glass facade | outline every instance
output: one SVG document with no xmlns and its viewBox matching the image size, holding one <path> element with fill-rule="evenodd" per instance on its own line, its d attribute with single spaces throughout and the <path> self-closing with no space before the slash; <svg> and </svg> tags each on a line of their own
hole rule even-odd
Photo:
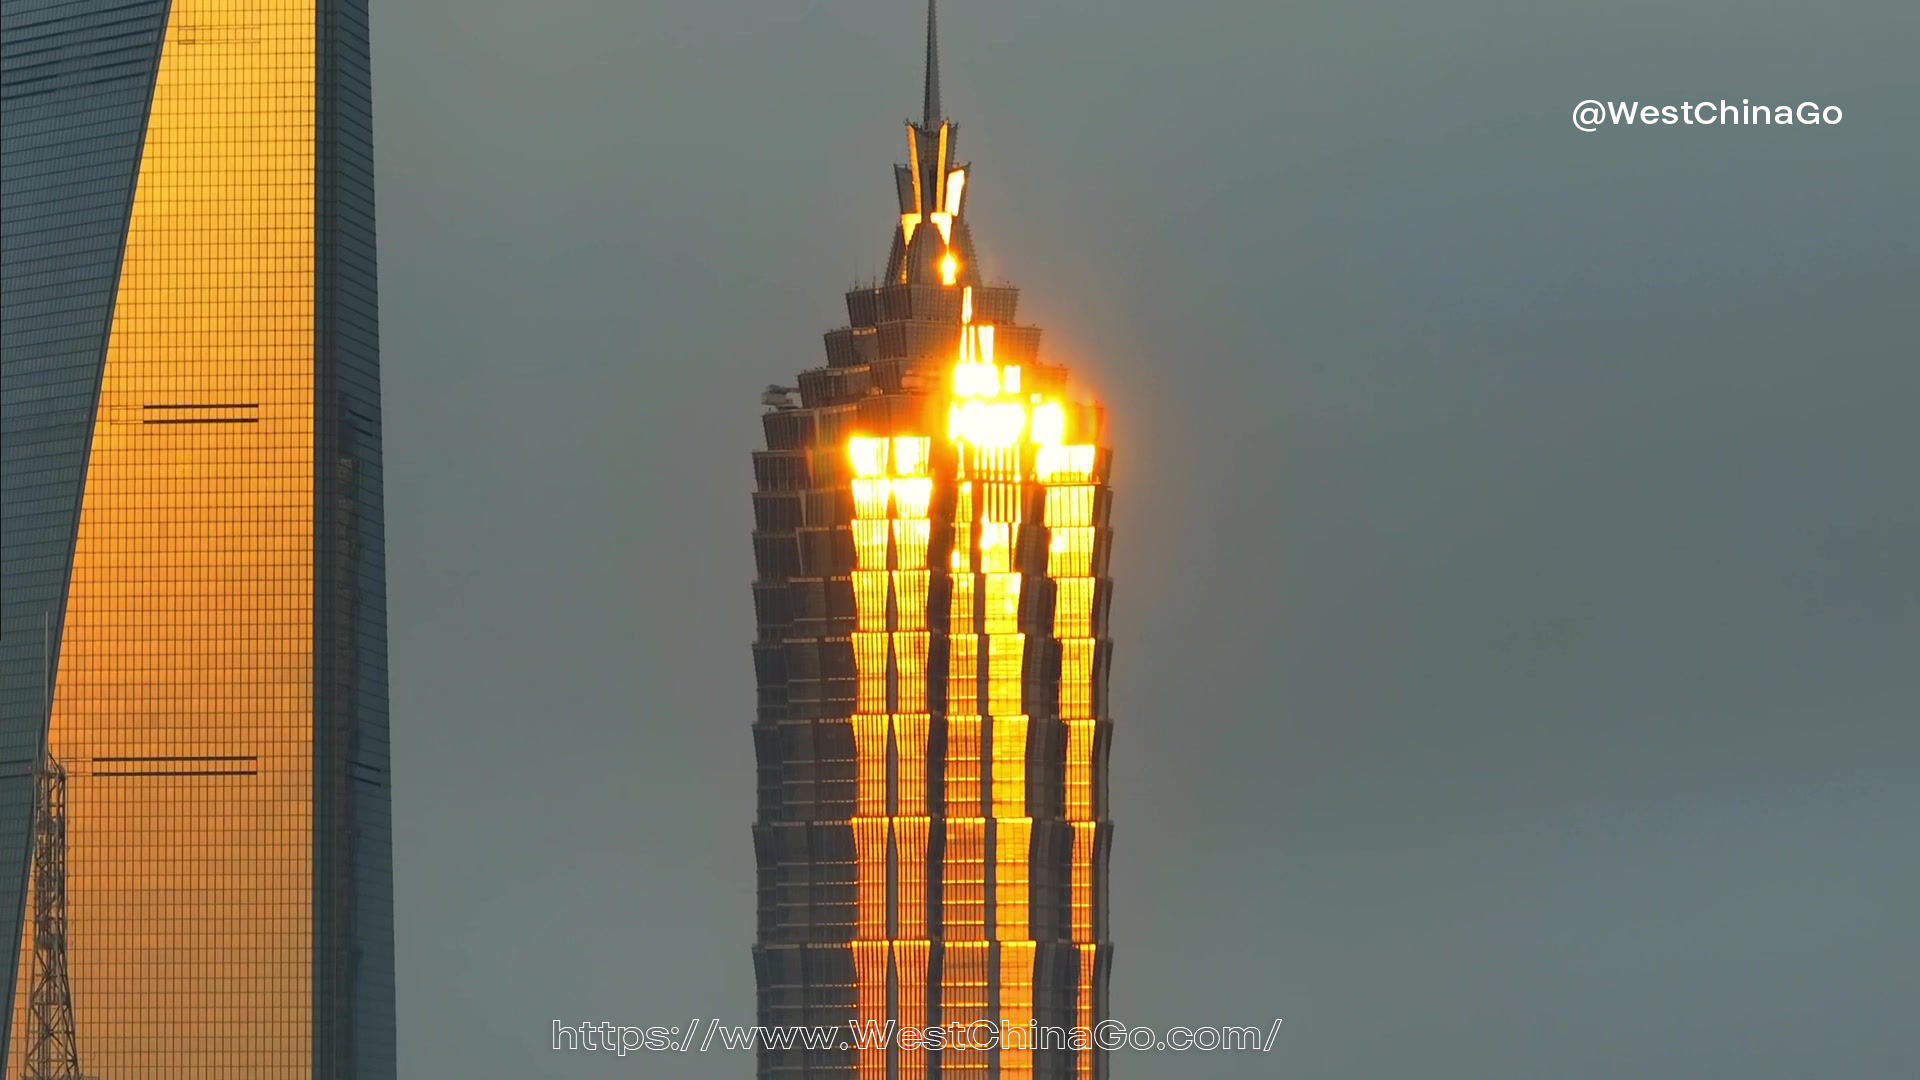
<svg viewBox="0 0 1920 1080">
<path fill-rule="evenodd" d="M 86 1074 L 107 1077 L 389 1077 L 394 1074 L 389 805 L 376 307 L 365 3 L 346 0 L 185 0 L 101 3 L 0 1 L 0 560 L 0 921 L 15 937 L 6 1076 L 24 1076 L 33 884 L 26 870 L 35 774 L 44 752 L 65 769 L 67 955 L 78 1057 Z"/>
<path fill-rule="evenodd" d="M 761 1078 L 1104 1078 L 1108 1064 L 1099 1050 L 1010 1034 L 1093 1026 L 1105 1018 L 1109 963 L 1105 889 L 1111 832 L 1106 803 L 1110 463 L 1100 406 L 1072 398 L 1066 369 L 1040 360 L 1038 329 L 1016 323 L 1017 290 L 981 281 L 965 216 L 970 168 L 955 162 L 955 126 L 940 117 L 933 15 L 930 10 L 925 119 L 908 127 L 908 161 L 895 172 L 901 212 L 885 280 L 847 294 L 850 325 L 826 335 L 827 365 L 800 373 L 797 389 L 768 389 L 764 450 L 754 454 L 758 712 L 754 733 L 758 765 L 758 1011 L 761 1024 L 965 1029 L 985 1020 L 1001 1032 L 996 1044 L 762 1051 Z"/>
</svg>

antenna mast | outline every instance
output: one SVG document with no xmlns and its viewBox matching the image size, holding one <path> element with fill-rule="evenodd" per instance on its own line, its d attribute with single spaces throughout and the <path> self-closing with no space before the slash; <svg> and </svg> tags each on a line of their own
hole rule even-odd
<svg viewBox="0 0 1920 1080">
<path fill-rule="evenodd" d="M 46 711 L 35 781 L 31 876 L 33 903 L 32 981 L 29 993 L 27 1045 L 22 1080 L 85 1080 L 79 1066 L 67 956 L 66 857 L 66 774 L 50 750 L 51 698 L 50 615 L 43 629 L 43 705 Z"/>
</svg>

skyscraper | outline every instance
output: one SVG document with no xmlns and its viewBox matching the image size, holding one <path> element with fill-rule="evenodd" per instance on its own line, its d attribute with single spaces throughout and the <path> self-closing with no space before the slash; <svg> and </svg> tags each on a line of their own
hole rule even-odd
<svg viewBox="0 0 1920 1080">
<path fill-rule="evenodd" d="M 0 685 L 0 931 L 12 934 L 7 1076 L 30 1072 L 23 1049 L 41 1034 L 25 1006 L 36 968 L 30 859 L 37 777 L 64 769 L 65 956 L 79 1069 L 99 1078 L 380 1078 L 395 1074 L 382 485 L 366 0 L 0 0 Z"/>
<path fill-rule="evenodd" d="M 850 325 L 826 334 L 826 365 L 800 373 L 797 389 L 768 388 L 764 450 L 754 454 L 756 586 L 758 943 L 754 952 L 761 1024 L 965 1029 L 984 1021 L 998 1028 L 997 1046 L 969 1037 L 927 1044 L 762 1051 L 760 1077 L 1104 1077 L 1102 1053 L 1018 1034 L 1092 1025 L 1105 1018 L 1109 960 L 1106 889 L 1111 829 L 1106 803 L 1110 463 L 1100 406 L 1071 398 L 1066 369 L 1041 361 L 1039 329 L 1016 323 L 1017 289 L 983 279 L 966 217 L 973 169 L 957 163 L 955 127 L 941 112 L 936 11 L 929 3 L 923 119 L 908 125 L 908 161 L 895 172 L 898 205 L 885 279 L 846 294 Z"/>
</svg>

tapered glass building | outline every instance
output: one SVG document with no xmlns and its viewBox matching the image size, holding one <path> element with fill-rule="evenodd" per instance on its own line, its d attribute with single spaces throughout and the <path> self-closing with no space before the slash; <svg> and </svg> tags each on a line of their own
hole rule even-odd
<svg viewBox="0 0 1920 1080">
<path fill-rule="evenodd" d="M 83 1074 L 109 1080 L 379 1078 L 395 1074 L 381 456 L 366 0 L 0 0 L 0 712 L 0 931 L 11 935 L 6 1077 Z M 64 799 L 44 796 L 57 773 Z"/>
<path fill-rule="evenodd" d="M 847 293 L 849 325 L 825 335 L 826 364 L 800 373 L 796 388 L 768 387 L 764 450 L 754 454 L 757 716 L 758 1010 L 761 1024 L 986 1031 L 988 1021 L 998 1038 L 761 1052 L 758 1075 L 768 1078 L 1104 1077 L 1102 1052 L 1045 1036 L 1104 1020 L 1111 951 L 1107 929 L 1107 864 L 1112 831 L 1106 803 L 1110 462 L 1099 405 L 1075 397 L 1065 369 L 1041 360 L 1039 329 L 1017 322 L 1017 289 L 982 279 L 966 216 L 973 176 L 940 109 L 936 17 L 930 4 L 924 117 L 909 126 L 885 280 Z"/>
</svg>

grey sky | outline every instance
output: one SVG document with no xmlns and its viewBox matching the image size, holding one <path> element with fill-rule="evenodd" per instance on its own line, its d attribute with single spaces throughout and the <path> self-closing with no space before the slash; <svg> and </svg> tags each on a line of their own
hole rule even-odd
<svg viewBox="0 0 1920 1080">
<path fill-rule="evenodd" d="M 976 173 L 972 214 L 989 273 L 1018 283 L 1050 349 L 1111 403 L 1117 442 L 1114 1014 L 1140 1024 L 1288 1021 L 1271 1057 L 1117 1055 L 1116 1076 L 1377 1078 L 1880 1077 L 1912 1074 L 1916 1058 L 1920 593 L 1915 348 L 1920 8 L 1905 0 L 1528 3 L 952 0 L 942 8 L 947 104 Z M 902 120 L 919 108 L 917 0 L 379 0 L 375 28 L 389 474 L 402 1070 L 411 1078 L 750 1075 L 748 1056 L 607 1060 L 545 1050 L 554 1017 L 666 1024 L 752 1017 L 750 466 L 761 387 L 817 363 L 847 286 L 883 262 Z M 1838 128 L 1571 128 L 1580 99 L 1721 99 L 1841 105 Z"/>
</svg>

